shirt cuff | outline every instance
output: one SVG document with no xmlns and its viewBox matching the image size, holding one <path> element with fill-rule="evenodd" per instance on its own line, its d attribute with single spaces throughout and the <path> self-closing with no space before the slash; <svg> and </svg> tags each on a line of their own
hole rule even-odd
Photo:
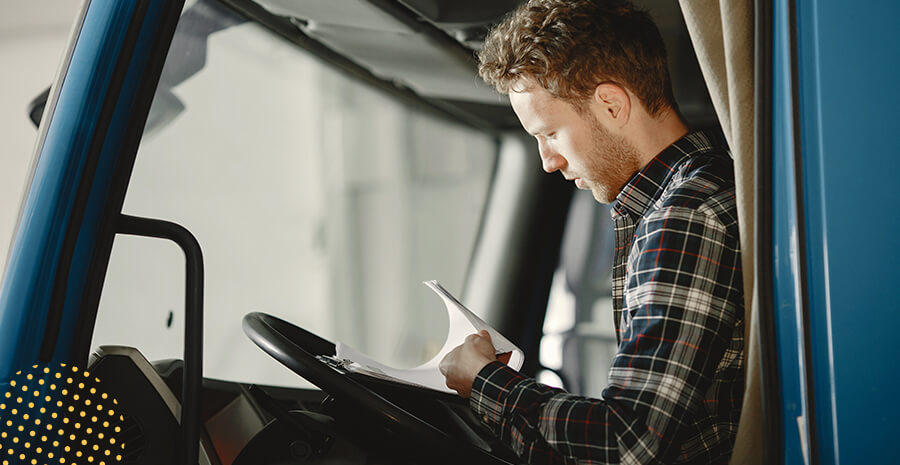
<svg viewBox="0 0 900 465">
<path fill-rule="evenodd" d="M 470 399 L 470 407 L 485 424 L 495 426 L 500 424 L 505 403 L 510 392 L 522 382 L 527 381 L 525 377 L 500 361 L 493 361 L 480 370 L 473 383 Z"/>
</svg>

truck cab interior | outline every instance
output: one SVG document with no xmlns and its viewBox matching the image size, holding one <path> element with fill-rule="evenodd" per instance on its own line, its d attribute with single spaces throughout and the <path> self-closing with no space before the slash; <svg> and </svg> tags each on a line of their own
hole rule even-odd
<svg viewBox="0 0 900 465">
<path fill-rule="evenodd" d="M 421 281 L 435 279 L 525 352 L 524 374 L 579 395 L 600 396 L 617 346 L 611 314 L 612 228 L 608 208 L 557 175 L 542 172 L 536 145 L 520 126 L 506 99 L 479 80 L 475 57 L 489 28 L 520 3 L 516 0 L 140 0 L 132 3 L 85 0 L 56 81 L 28 110 L 39 131 L 29 192 L 24 199 L 0 297 L 0 370 L 18 383 L 87 371 L 77 393 L 115 399 L 106 451 L 83 453 L 99 463 L 246 465 L 250 464 L 519 463 L 515 454 L 491 434 L 460 397 L 346 372 L 331 359 L 337 342 L 345 342 L 392 366 L 411 367 L 430 359 L 443 344 L 448 328 L 442 305 Z M 802 381 L 793 392 L 793 379 L 812 380 L 817 370 L 816 319 L 809 320 L 808 301 L 750 318 L 755 308 L 773 308 L 781 285 L 804 286 L 775 280 L 778 251 L 806 243 L 776 225 L 804 205 L 783 201 L 781 164 L 767 162 L 797 126 L 778 119 L 780 71 L 796 84 L 796 51 L 772 46 L 790 43 L 790 23 L 810 11 L 783 2 L 746 2 L 721 12 L 668 0 L 635 0 L 656 21 L 665 41 L 678 109 L 690 127 L 722 130 L 734 152 L 739 188 L 748 308 L 748 427 L 740 433 L 735 454 L 752 463 L 819 463 L 837 455 L 837 439 L 829 443 L 826 429 L 838 424 Z M 59 436 L 80 443 L 82 431 L 75 409 Z M 797 145 L 783 156 L 787 167 L 802 167 Z M 6 425 L 15 429 L 28 416 L 13 414 Z M 27 450 L 42 461 L 57 449 Z M 796 314 L 797 335 L 783 332 Z M 798 367 L 782 365 L 792 355 Z"/>
<path fill-rule="evenodd" d="M 149 27 L 155 14 L 161 31 L 174 27 L 165 60 L 149 61 L 142 73 L 158 72 L 158 82 L 134 94 L 150 103 L 142 130 L 131 146 L 135 153 L 113 164 L 95 245 L 84 271 L 84 287 L 72 316 L 59 316 L 56 331 L 70 335 L 41 348 L 52 357 L 84 366 L 119 403 L 126 419 L 124 460 L 129 463 L 180 463 L 191 455 L 213 465 L 299 463 L 516 463 L 516 456 L 484 427 L 459 397 L 343 373 L 318 356 L 334 354 L 334 341 L 346 342 L 395 366 L 413 366 L 434 355 L 448 329 L 439 302 L 420 282 L 436 278 L 526 352 L 524 372 L 575 393 L 599 396 L 616 346 L 611 322 L 610 273 L 612 238 L 608 209 L 558 177 L 541 172 L 535 144 L 521 129 L 505 98 L 477 78 L 475 55 L 488 29 L 519 2 L 369 1 L 198 0 L 177 4 L 101 10 L 97 2 L 85 2 L 80 21 L 86 24 L 102 13 L 138 29 Z M 718 125 L 679 7 L 670 1 L 642 2 L 658 22 L 666 40 L 681 113 L 694 126 Z M 63 112 L 57 87 L 36 100 L 30 112 L 36 123 Z M 138 33 L 123 29 L 123 49 L 133 42 L 131 53 L 160 54 L 142 48 Z"/>
</svg>

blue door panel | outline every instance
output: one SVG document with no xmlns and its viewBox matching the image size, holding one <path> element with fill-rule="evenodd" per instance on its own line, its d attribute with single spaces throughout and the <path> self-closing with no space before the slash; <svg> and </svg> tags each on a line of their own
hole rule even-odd
<svg viewBox="0 0 900 465">
<path fill-rule="evenodd" d="M 46 108 L 35 167 L 12 245 L 0 293 L 0 381 L 19 369 L 38 362 L 43 348 L 45 361 L 67 361 L 85 354 L 71 354 L 72 339 L 78 331 L 77 324 L 88 273 L 100 233 L 100 224 L 119 212 L 109 210 L 111 186 L 117 164 L 133 155 L 134 146 L 124 144 L 128 137 L 139 137 L 158 74 L 146 72 L 150 63 L 164 58 L 171 35 L 166 36 L 162 18 L 178 16 L 182 0 L 127 1 L 95 0 L 85 3 L 75 41 Z M 54 291 L 61 304 L 53 304 Z M 47 329 L 58 328 L 56 333 Z"/>
<path fill-rule="evenodd" d="M 897 459 L 893 449 L 896 419 L 900 417 L 900 407 L 895 400 L 900 376 L 896 368 L 900 363 L 900 352 L 895 341 L 898 304 L 895 292 L 900 254 L 896 233 L 900 228 L 900 211 L 897 176 L 900 169 L 900 118 L 896 115 L 900 100 L 900 54 L 897 50 L 896 19 L 900 14 L 900 3 L 884 0 L 860 3 L 801 0 L 797 2 L 797 37 L 800 135 L 802 150 L 810 313 L 809 324 L 812 353 L 819 463 L 889 463 Z"/>
<path fill-rule="evenodd" d="M 12 247 L 0 295 L 0 337 L 5 346 L 0 355 L 0 379 L 6 379 L 17 369 L 36 362 L 44 334 L 60 251 L 72 210 L 74 198 L 96 128 L 97 120 L 134 6 L 134 2 L 116 2 L 95 1 L 88 3 L 84 19 L 68 68 L 62 77 L 56 109 L 43 124 L 49 124 L 36 166 Z"/>
<path fill-rule="evenodd" d="M 779 380 L 781 391 L 779 396 L 783 437 L 781 455 L 785 464 L 803 464 L 808 437 L 803 426 L 808 417 L 806 392 L 807 388 L 803 316 L 801 311 L 803 282 L 800 273 L 801 254 L 798 221 L 795 159 L 794 154 L 796 142 L 793 127 L 794 104 L 793 100 L 791 23 L 790 4 L 786 1 L 776 1 L 773 9 L 772 116 L 772 199 L 773 229 L 772 233 L 773 295 L 776 328 Z"/>
<path fill-rule="evenodd" d="M 86 208 L 82 227 L 79 233 L 71 267 L 74 270 L 84 270 L 69 275 L 61 328 L 75 328 L 88 278 L 87 270 L 90 266 L 100 233 L 100 227 L 109 197 L 115 169 L 120 158 L 127 133 L 130 113 L 134 110 L 136 98 L 143 80 L 152 48 L 155 42 L 166 2 L 153 1 L 146 12 L 138 41 L 133 53 L 124 83 L 120 91 L 113 116 L 105 139 Z M 73 341 L 74 331 L 61 331 L 58 337 L 55 359 L 70 359 L 72 355 L 69 350 Z"/>
<path fill-rule="evenodd" d="M 900 3 L 889 1 L 855 3 L 808 0 L 786 0 L 774 2 L 772 128 L 774 302 L 784 450 L 780 453 L 786 464 L 805 464 L 803 452 L 808 446 L 810 461 L 821 464 L 890 463 L 895 459 L 892 445 L 896 420 L 900 415 L 900 406 L 893 400 L 900 378 L 895 367 L 900 364 L 900 353 L 894 341 L 898 305 L 893 295 L 900 253 L 896 238 L 900 223 L 896 178 L 900 164 L 900 118 L 895 114 L 900 103 L 900 56 L 893 24 L 900 13 Z"/>
</svg>

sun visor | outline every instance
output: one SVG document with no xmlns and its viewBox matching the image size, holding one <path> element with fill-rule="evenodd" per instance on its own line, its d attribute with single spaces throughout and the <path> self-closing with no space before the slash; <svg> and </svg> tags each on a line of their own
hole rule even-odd
<svg viewBox="0 0 900 465">
<path fill-rule="evenodd" d="M 257 0 L 259 4 L 276 14 L 300 19 L 299 27 L 307 35 L 370 71 L 380 78 L 398 83 L 425 97 L 508 106 L 508 99 L 482 81 L 477 75 L 474 63 L 460 58 L 458 54 L 437 43 L 426 34 L 414 31 L 400 21 L 367 2 L 352 0 L 341 0 L 339 9 L 334 0 L 309 0 L 302 2 L 287 0 Z"/>
<path fill-rule="evenodd" d="M 427 37 L 417 34 L 367 30 L 320 24 L 304 29 L 307 34 L 372 71 L 380 77 L 400 82 L 423 96 L 499 104 L 505 103 L 501 95 L 481 81 L 471 64 L 463 62 L 442 47 L 432 44 Z"/>
<path fill-rule="evenodd" d="M 360 29 L 370 29 L 380 31 L 407 32 L 409 28 L 401 22 L 367 1 L 347 0 L 255 0 L 256 3 L 276 15 L 296 18 L 317 23 L 348 27 Z"/>
</svg>

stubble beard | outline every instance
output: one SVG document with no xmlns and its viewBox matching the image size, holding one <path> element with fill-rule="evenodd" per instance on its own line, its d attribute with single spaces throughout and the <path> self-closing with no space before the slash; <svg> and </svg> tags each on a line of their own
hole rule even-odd
<svg viewBox="0 0 900 465">
<path fill-rule="evenodd" d="M 608 204 L 613 202 L 624 186 L 641 167 L 637 150 L 625 139 L 608 131 L 591 114 L 592 140 L 592 149 L 585 162 L 586 178 L 587 184 L 596 200 L 601 203 Z"/>
</svg>

